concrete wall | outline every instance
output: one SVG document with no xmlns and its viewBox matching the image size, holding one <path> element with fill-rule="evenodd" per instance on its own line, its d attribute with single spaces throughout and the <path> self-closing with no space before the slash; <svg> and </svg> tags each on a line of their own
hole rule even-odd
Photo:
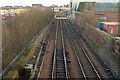
<svg viewBox="0 0 120 80">
<path fill-rule="evenodd" d="M 119 60 L 120 62 L 120 60 L 117 59 L 119 58 L 118 54 L 114 54 L 113 52 L 114 48 L 113 49 L 114 45 L 114 37 L 109 34 L 105 33 L 106 32 L 101 31 L 97 28 L 92 25 L 87 23 L 88 22 L 85 22 L 83 18 L 84 18 L 82 15 L 77 13 L 77 15 L 75 17 L 75 21 L 77 25 L 78 25 L 81 30 L 81 34 L 82 34 L 89 44 L 94 50 L 95 54 L 102 60 L 107 67 L 109 67 L 110 70 L 115 77 L 116 77 L 120 76 L 119 73 L 119 67 L 120 65 L 117 64 L 120 64 Z"/>
</svg>

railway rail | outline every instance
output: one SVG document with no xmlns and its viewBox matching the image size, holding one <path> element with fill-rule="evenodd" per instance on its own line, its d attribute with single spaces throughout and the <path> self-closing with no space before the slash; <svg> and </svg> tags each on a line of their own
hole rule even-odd
<svg viewBox="0 0 120 80">
<path fill-rule="evenodd" d="M 72 30 L 72 25 L 70 25 L 68 21 L 63 19 L 64 20 L 60 19 L 57 19 L 56 22 L 56 26 L 53 27 L 54 32 L 52 34 L 52 39 L 54 39 L 54 48 L 51 50 L 49 51 L 52 51 L 51 57 L 47 56 L 47 58 L 52 58 L 50 59 L 49 59 L 51 63 L 50 69 L 50 73 L 48 70 L 48 72 L 50 75 L 47 74 L 47 76 L 52 76 L 50 77 L 52 80 L 57 79 L 70 79 L 74 78 L 75 79 L 79 78 L 87 80 L 88 79 L 96 79 L 101 80 L 103 78 L 109 78 L 108 76 L 101 67 L 94 65 L 94 64 L 89 55 L 88 56 L 88 51 L 86 50 L 82 44 L 79 39 L 81 38 L 77 35 L 76 35 L 75 31 Z M 69 46 L 72 51 L 71 53 L 69 49 L 69 47 L 68 49 Z M 46 62 L 44 58 L 43 61 L 44 59 L 43 65 Z M 39 75 L 44 73 L 40 72 L 39 72 L 40 73 Z M 71 62 L 74 65 L 70 65 Z M 102 72 L 104 74 L 106 75 L 103 75 L 102 76 Z M 68 43 L 70 44 L 68 47 Z M 43 67 L 47 65 L 45 65 L 41 67 Z M 97 69 L 100 68 L 100 70 Z M 43 78 L 46 76 L 42 77 Z M 41 69 L 43 68 L 39 68 Z M 41 78 L 40 76 L 39 78 Z M 70 60 L 72 61 L 69 61 Z"/>
<path fill-rule="evenodd" d="M 77 30 L 74 31 L 73 29 L 73 25 L 70 24 L 67 19 L 57 19 L 48 27 L 48 31 L 44 38 L 42 42 L 42 45 L 39 52 L 37 56 L 37 58 L 33 72 L 29 79 L 30 80 L 34 79 L 38 80 L 41 78 L 51 78 L 52 80 L 61 79 L 66 79 L 66 80 L 70 79 L 74 78 L 72 79 L 78 78 L 86 80 L 89 79 L 96 79 L 100 80 L 104 78 L 109 78 L 109 77 L 102 67 L 100 65 L 97 60 L 97 59 L 94 58 L 93 55 L 88 52 L 83 44 L 80 40 L 81 39 L 77 33 L 76 35 L 76 32 Z M 95 61 L 96 59 L 97 65 L 95 65 Z M 93 58 L 95 59 L 94 62 L 92 58 Z M 52 49 L 51 47 L 52 44 Z M 48 69 L 45 69 L 46 68 Z M 99 68 L 101 69 L 98 69 Z M 45 72 L 46 71 L 48 72 Z M 43 76 L 45 77 L 42 77 Z"/>
<path fill-rule="evenodd" d="M 53 53 L 53 50 L 52 50 L 49 52 L 48 53 L 49 49 L 48 51 L 49 47 L 52 47 L 50 46 L 50 42 L 53 38 L 54 39 L 55 30 L 54 32 L 55 26 L 54 25 L 50 25 L 52 26 L 50 33 L 50 37 L 49 35 L 50 38 L 49 38 L 47 46 L 45 51 L 44 54 L 45 55 L 49 54 L 49 53 Z M 44 62 L 46 58 L 45 57 L 47 56 L 44 56 L 43 59 L 43 60 L 40 67 L 39 74 L 38 72 L 37 80 L 39 80 L 39 78 L 42 78 L 40 76 L 42 72 L 42 70 L 44 66 Z"/>
<path fill-rule="evenodd" d="M 57 24 L 56 33 L 55 47 L 53 60 L 53 64 L 52 68 L 53 66 L 52 71 L 52 79 L 59 78 L 63 78 L 68 79 L 67 64 L 65 52 L 64 45 L 63 37 L 63 33 L 61 27 L 62 29 L 61 20 L 58 20 Z"/>
<path fill-rule="evenodd" d="M 85 78 L 86 80 L 86 78 L 82 65 L 81 65 L 79 57 L 76 49 L 74 43 L 72 39 L 73 38 L 70 34 L 70 32 L 69 32 L 67 27 L 68 27 L 66 23 L 65 24 L 65 20 L 63 23 L 65 26 L 64 25 L 65 29 L 64 27 L 64 32 L 66 35 L 67 37 L 68 35 L 68 38 L 70 41 L 74 55 L 76 55 L 73 57 L 76 57 L 76 63 L 78 63 L 76 66 L 80 67 L 78 68 L 79 70 L 78 69 L 79 73 L 80 74 L 76 74 L 74 75 L 79 75 L 79 78 Z M 70 75 L 70 78 L 73 78 L 75 78 L 71 76 L 73 75 Z M 77 72 L 77 71 L 76 70 L 76 72 Z"/>
<path fill-rule="evenodd" d="M 78 45 L 78 48 L 76 48 L 76 52 L 77 50 L 78 52 L 79 61 L 81 62 L 79 62 L 81 66 L 82 72 L 83 75 L 85 79 L 90 78 L 99 78 L 100 80 L 100 76 L 92 62 L 87 54 L 86 50 L 85 50 L 81 44 L 73 31 L 70 26 L 71 25 L 67 25 L 69 26 L 69 33 L 71 30 L 71 32 L 76 40 Z M 69 24 L 68 21 L 67 24 Z M 77 46 L 76 45 L 76 47 L 77 47 Z M 78 50 L 78 49 L 79 49 L 80 50 Z"/>
<path fill-rule="evenodd" d="M 106 79 L 110 78 L 114 78 L 114 76 L 110 73 L 112 72 L 108 71 L 108 68 L 105 68 L 107 67 L 103 65 L 105 64 L 101 63 L 101 60 L 97 57 L 99 56 L 95 56 L 97 55 L 93 52 L 94 51 L 90 49 L 90 45 L 88 45 L 88 42 L 86 42 L 85 38 L 81 35 L 79 30 L 77 26 L 74 26 L 74 24 L 70 22 L 69 21 L 69 25 L 72 25 L 70 26 L 73 31 L 81 44 L 85 50 L 86 50 L 87 54 L 91 60 L 91 61 L 95 67 L 96 69 L 99 73 L 102 79 L 103 78 L 108 78 Z M 85 45 L 86 45 L 86 46 L 85 47 Z"/>
<path fill-rule="evenodd" d="M 68 23 L 69 28 L 67 29 L 70 35 L 70 32 L 72 36 L 73 34 L 74 38 L 75 40 L 76 38 L 76 41 L 72 40 L 74 44 L 79 44 L 74 46 L 76 46 L 76 51 L 74 48 L 75 52 L 79 53 L 77 55 L 77 56 L 79 63 L 79 64 L 81 67 L 82 73 L 85 79 L 93 78 L 97 79 L 101 79 L 100 80 L 104 77 L 101 77 L 101 75 L 96 68 L 96 67 L 91 60 L 87 53 L 87 52 L 80 41 L 79 40 L 75 33 L 68 22 L 67 20 L 66 22 L 66 26 Z"/>
<path fill-rule="evenodd" d="M 41 44 L 43 45 L 40 47 L 40 51 L 39 51 L 35 65 L 31 76 L 30 76 L 29 80 L 36 79 L 38 78 L 41 71 L 41 69 L 43 66 L 43 62 L 46 51 L 48 46 L 49 42 L 50 39 L 52 34 L 51 33 L 52 25 L 51 25 L 47 28 L 49 28 L 47 33 L 44 38 Z"/>
</svg>

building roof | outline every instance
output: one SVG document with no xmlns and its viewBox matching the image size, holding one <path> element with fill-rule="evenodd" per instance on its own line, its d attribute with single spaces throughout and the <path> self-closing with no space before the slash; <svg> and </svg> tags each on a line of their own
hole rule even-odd
<svg viewBox="0 0 120 80">
<path fill-rule="evenodd" d="M 44 6 L 41 4 L 32 4 L 32 6 Z"/>
</svg>

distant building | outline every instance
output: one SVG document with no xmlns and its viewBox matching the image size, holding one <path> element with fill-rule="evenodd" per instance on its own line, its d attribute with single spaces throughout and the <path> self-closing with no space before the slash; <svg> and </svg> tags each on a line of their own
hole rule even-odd
<svg viewBox="0 0 120 80">
<path fill-rule="evenodd" d="M 77 12 L 85 14 L 93 14 L 98 17 L 99 17 L 100 21 L 114 22 L 118 22 L 118 13 L 120 12 L 119 9 L 119 0 L 88 0 L 90 1 L 86 0 L 71 0 L 70 9 L 71 7 L 71 15 L 72 13 L 71 17 L 75 18 L 75 12 Z"/>
<path fill-rule="evenodd" d="M 8 8 L 13 6 L 6 6 L 4 7 L 8 7 Z"/>
<path fill-rule="evenodd" d="M 37 7 L 44 6 L 42 4 L 32 4 L 32 7 Z"/>
</svg>

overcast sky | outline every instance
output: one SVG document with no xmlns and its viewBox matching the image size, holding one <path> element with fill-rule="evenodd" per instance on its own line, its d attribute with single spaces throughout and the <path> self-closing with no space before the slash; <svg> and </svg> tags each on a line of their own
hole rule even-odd
<svg viewBox="0 0 120 80">
<path fill-rule="evenodd" d="M 49 6 L 53 4 L 59 5 L 60 6 L 65 4 L 69 4 L 70 2 L 70 0 L 0 0 L 0 6 L 7 6 L 5 5 L 9 6 L 7 5 L 11 6 L 12 4 L 12 6 L 16 5 L 20 6 L 19 5 L 27 6 L 25 5 L 38 4 L 43 4 L 45 6 Z"/>
<path fill-rule="evenodd" d="M 78 2 L 78 1 L 81 2 L 119 2 L 120 0 L 73 0 L 71 1 Z"/>
</svg>

